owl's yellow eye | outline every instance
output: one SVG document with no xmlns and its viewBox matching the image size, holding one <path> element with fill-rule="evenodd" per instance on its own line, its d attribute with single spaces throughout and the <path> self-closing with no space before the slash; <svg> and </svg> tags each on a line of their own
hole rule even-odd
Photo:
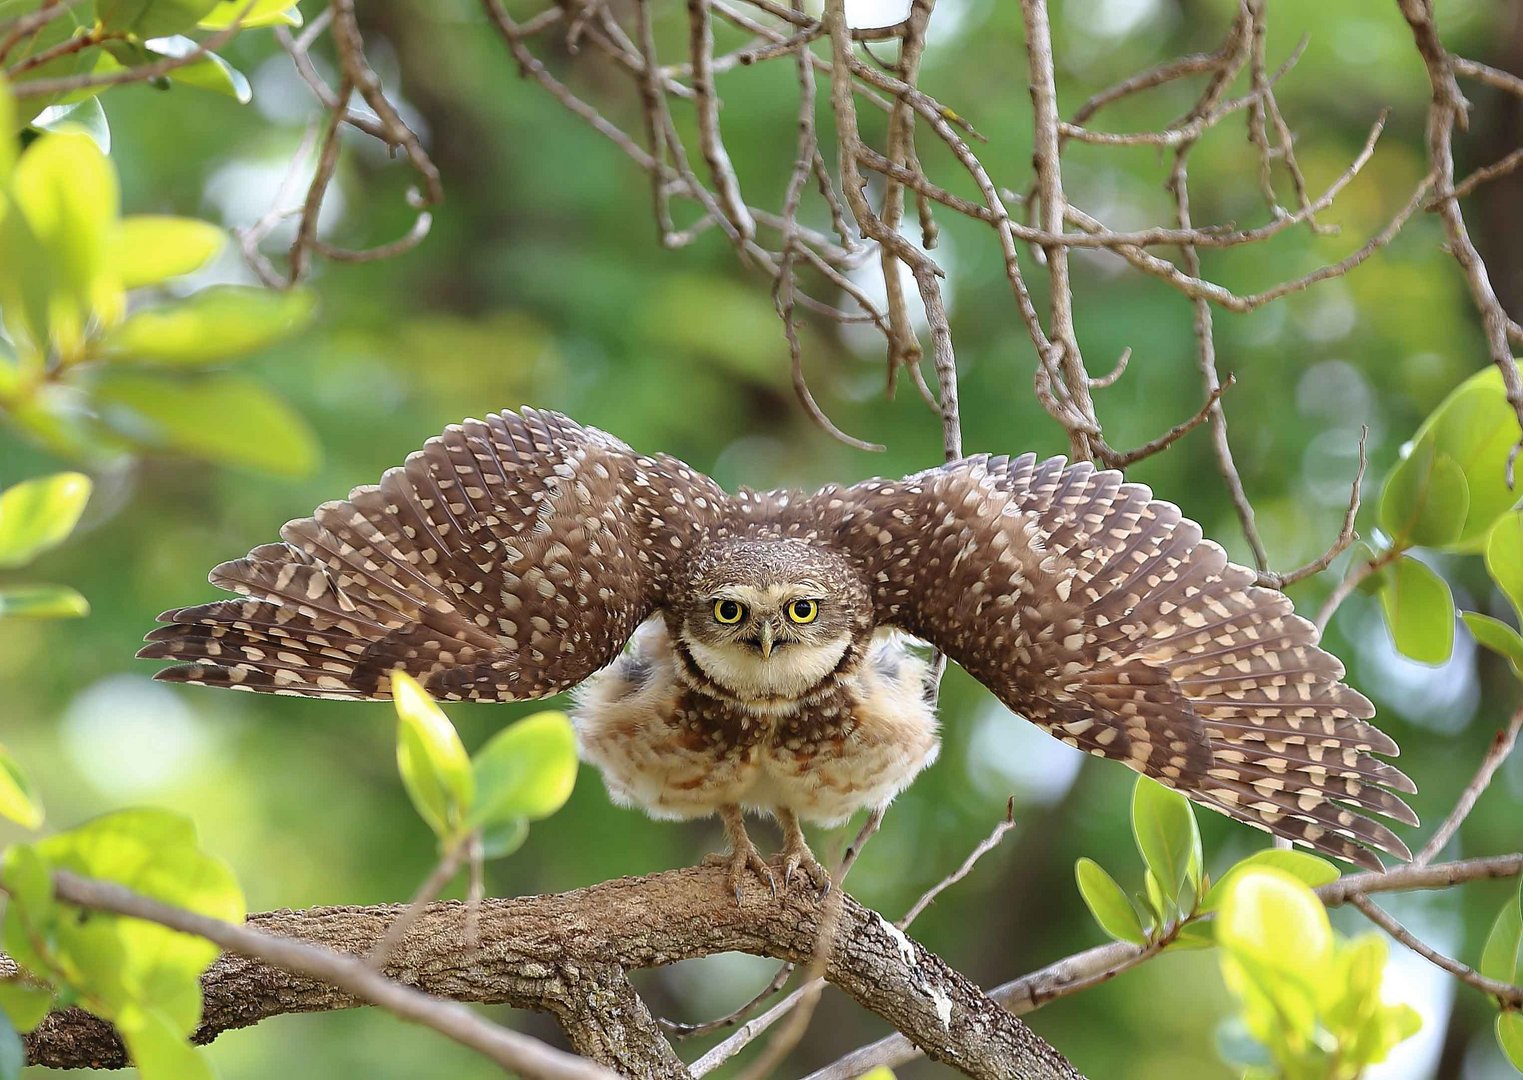
<svg viewBox="0 0 1523 1080">
<path fill-rule="evenodd" d="M 809 599 L 799 599 L 791 602 L 788 606 L 787 610 L 790 620 L 796 624 L 808 624 L 815 620 L 819 611 L 819 606 L 817 601 Z"/>
<path fill-rule="evenodd" d="M 720 599 L 715 602 L 714 609 L 714 617 L 720 623 L 726 625 L 734 625 L 739 623 L 745 615 L 745 607 L 737 601 L 726 599 Z"/>
</svg>

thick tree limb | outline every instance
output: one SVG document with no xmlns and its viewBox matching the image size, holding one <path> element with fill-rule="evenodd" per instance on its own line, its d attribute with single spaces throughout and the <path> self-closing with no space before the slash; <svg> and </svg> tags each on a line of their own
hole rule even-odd
<svg viewBox="0 0 1523 1080">
<path fill-rule="evenodd" d="M 802 963 L 811 961 L 823 903 L 807 886 L 773 897 L 756 883 L 737 906 L 720 867 L 702 866 L 634 879 L 622 879 L 558 895 L 486 901 L 480 909 L 480 947 L 465 947 L 465 906 L 454 902 L 429 905 L 389 957 L 383 974 L 432 995 L 457 1001 L 502 1003 L 551 1012 L 568 1028 L 579 1051 L 623 1072 L 662 1076 L 686 1076 L 622 972 L 730 950 Z M 930 1056 L 975 1077 L 1074 1078 L 1080 1076 L 1060 1053 L 941 960 L 848 896 L 841 905 L 840 924 L 825 963 L 825 978 L 905 1034 Z M 348 1008 L 360 1002 L 321 979 L 229 953 L 217 961 L 204 978 L 205 1014 L 198 1041 L 281 1014 Z M 254 929 L 359 957 L 368 955 L 399 911 L 398 905 L 267 912 L 248 919 Z M 51 1015 L 26 1041 L 30 1062 L 58 1067 L 122 1067 L 126 1060 L 110 1025 L 76 1009 Z"/>
</svg>

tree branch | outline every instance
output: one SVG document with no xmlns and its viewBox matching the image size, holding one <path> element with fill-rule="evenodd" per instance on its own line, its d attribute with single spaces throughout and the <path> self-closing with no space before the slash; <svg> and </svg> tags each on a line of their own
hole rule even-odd
<svg viewBox="0 0 1523 1080">
<path fill-rule="evenodd" d="M 654 1023 L 616 973 L 731 950 L 809 963 L 824 905 L 811 887 L 794 888 L 775 899 L 756 882 L 737 905 L 720 866 L 700 866 L 553 895 L 484 901 L 480 908 L 480 949 L 465 948 L 466 905 L 453 902 L 428 905 L 378 975 L 363 962 L 401 910 L 399 905 L 279 911 L 251 916 L 245 928 L 181 913 L 185 926 L 230 950 L 204 976 L 205 1010 L 198 1041 L 281 1014 L 347 1008 L 376 997 L 375 979 L 399 1001 L 426 994 L 472 1018 L 457 1002 L 494 1002 L 551 1012 L 575 1035 L 577 1049 L 625 1072 L 635 1054 L 646 1068 L 653 1052 L 640 1041 L 661 1039 Z M 840 926 L 825 962 L 825 978 L 903 1032 L 924 1052 L 974 1077 L 1067 1080 L 1080 1076 L 1060 1053 L 937 957 L 848 896 L 841 899 Z M 106 1022 L 73 1009 L 53 1014 L 26 1039 L 30 1062 L 58 1067 L 120 1067 L 126 1064 L 119 1040 Z M 85 883 L 60 889 L 65 900 L 121 911 L 127 903 L 114 887 Z M 672 1059 L 655 1075 L 680 1075 Z"/>
</svg>

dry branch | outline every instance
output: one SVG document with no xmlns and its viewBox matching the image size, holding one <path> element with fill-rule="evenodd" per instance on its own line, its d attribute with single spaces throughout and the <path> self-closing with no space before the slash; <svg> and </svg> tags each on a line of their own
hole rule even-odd
<svg viewBox="0 0 1523 1080">
<path fill-rule="evenodd" d="M 382 969 L 394 985 L 457 1002 L 494 1002 L 551 1012 L 561 1021 L 579 1051 L 622 1072 L 639 1072 L 659 1062 L 665 1042 L 648 1013 L 605 981 L 612 974 L 721 952 L 738 951 L 808 964 L 825 906 L 812 887 L 799 886 L 774 898 L 757 882 L 750 884 L 738 906 L 719 866 L 703 866 L 635 879 L 622 879 L 559 895 L 485 901 L 480 908 L 480 948 L 464 949 L 466 905 L 442 902 L 425 908 Z M 1078 1075 L 1064 1058 L 993 1000 L 881 917 L 845 895 L 840 899 L 840 928 L 825 960 L 825 978 L 908 1035 L 931 1056 L 976 1077 L 1074 1078 Z M 350 1008 L 361 1001 L 357 987 L 284 958 L 271 963 L 229 953 L 203 979 L 206 1004 L 199 1042 L 280 1014 Z M 347 954 L 350 968 L 378 977 L 364 962 L 402 907 L 393 905 L 270 912 L 250 917 L 249 926 L 263 936 L 320 946 L 320 955 Z M 29 1061 L 59 1067 L 125 1065 L 121 1045 L 109 1025 L 76 1009 L 54 1014 L 28 1039 Z M 229 936 L 218 943 L 256 955 L 262 948 Z M 100 899 L 65 892 L 65 899 Z"/>
</svg>

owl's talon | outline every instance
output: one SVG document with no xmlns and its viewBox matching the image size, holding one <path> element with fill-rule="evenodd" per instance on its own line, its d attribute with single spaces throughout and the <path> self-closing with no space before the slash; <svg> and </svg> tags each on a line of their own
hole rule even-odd
<svg viewBox="0 0 1523 1080">
<path fill-rule="evenodd" d="M 796 815 L 789 811 L 781 810 L 776 813 L 784 832 L 784 888 L 788 887 L 795 874 L 801 871 L 810 882 L 818 888 L 820 897 L 827 895 L 833 885 L 830 874 L 816 858 L 808 845 Z"/>
<path fill-rule="evenodd" d="M 747 870 L 752 870 L 767 884 L 773 896 L 777 896 L 777 884 L 772 869 L 752 842 L 745 828 L 742 814 L 738 807 L 731 806 L 721 808 L 720 812 L 730 844 L 729 851 L 722 856 L 727 867 L 727 881 L 735 895 L 737 906 L 742 902 L 742 883 Z"/>
</svg>

